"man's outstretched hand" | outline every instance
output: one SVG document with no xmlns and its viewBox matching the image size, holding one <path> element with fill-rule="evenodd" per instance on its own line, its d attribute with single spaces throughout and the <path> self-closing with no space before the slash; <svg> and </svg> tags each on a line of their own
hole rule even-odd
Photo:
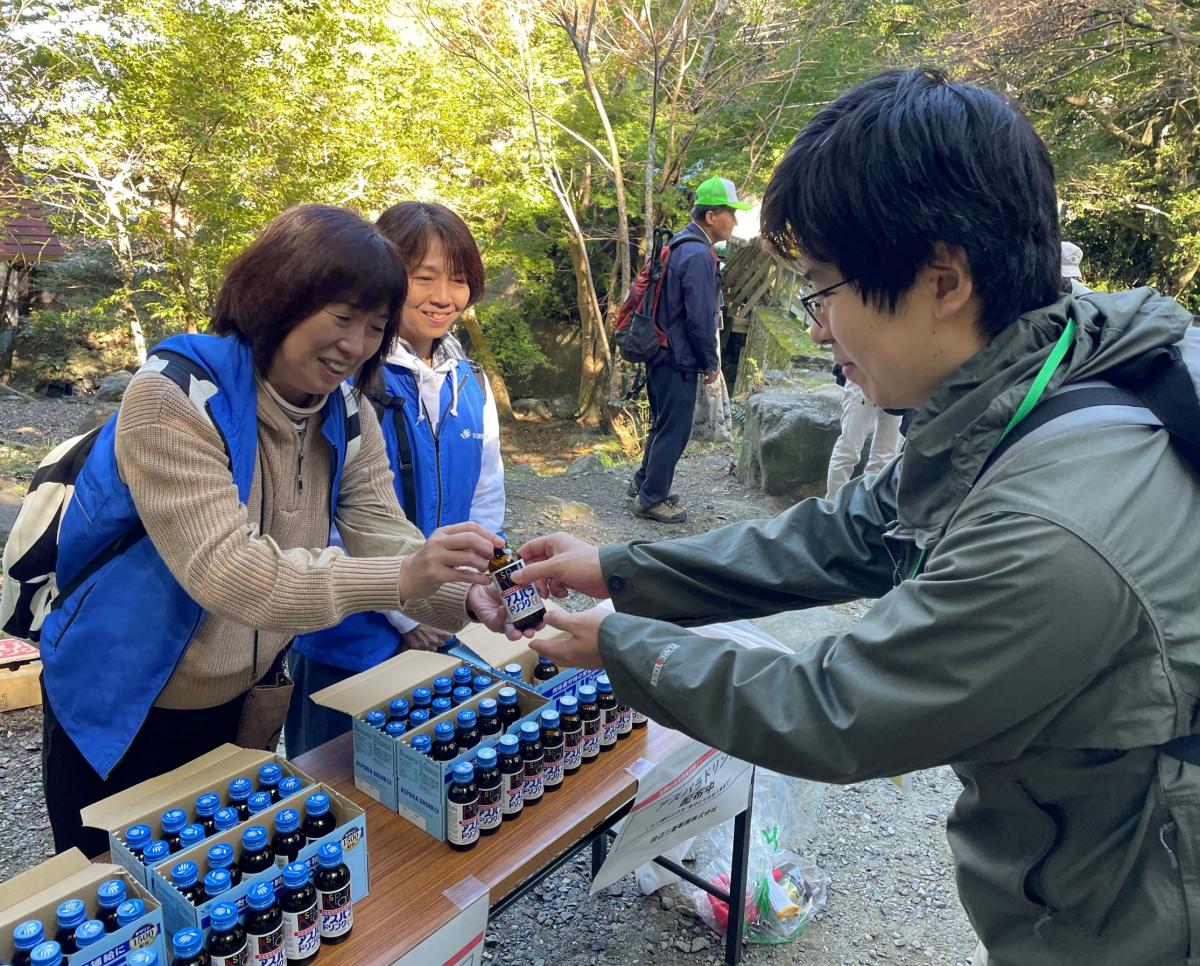
<svg viewBox="0 0 1200 966">
<path fill-rule="evenodd" d="M 601 622 L 612 613 L 606 608 L 595 607 L 585 611 L 572 613 L 560 610 L 547 611 L 545 623 L 568 634 L 567 638 L 551 639 L 533 639 L 529 646 L 539 654 L 550 658 L 561 668 L 604 668 L 599 649 L 598 638 Z"/>
<path fill-rule="evenodd" d="M 597 548 L 586 542 L 563 532 L 559 532 L 533 539 L 523 544 L 519 552 L 526 565 L 512 576 L 518 584 L 535 583 L 542 596 L 565 597 L 569 591 L 574 590 L 596 599 L 606 599 L 609 595 L 602 572 Z"/>
</svg>

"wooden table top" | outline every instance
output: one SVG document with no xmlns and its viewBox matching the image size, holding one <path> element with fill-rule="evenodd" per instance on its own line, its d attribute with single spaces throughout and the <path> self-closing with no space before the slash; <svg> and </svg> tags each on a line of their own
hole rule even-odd
<svg viewBox="0 0 1200 966">
<path fill-rule="evenodd" d="M 491 903 L 495 903 L 586 835 L 636 795 L 637 781 L 627 769 L 641 757 L 657 763 L 687 738 L 651 722 L 572 776 L 567 776 L 559 791 L 544 795 L 541 803 L 526 810 L 517 820 L 504 822 L 500 832 L 480 839 L 478 846 L 467 852 L 456 852 L 354 787 L 351 737 L 349 733 L 296 758 L 296 765 L 316 780 L 325 783 L 365 808 L 371 893 L 354 907 L 354 930 L 348 942 L 321 949 L 321 965 L 389 966 L 460 912 L 457 905 L 443 894 L 471 875 L 489 889 Z"/>
</svg>

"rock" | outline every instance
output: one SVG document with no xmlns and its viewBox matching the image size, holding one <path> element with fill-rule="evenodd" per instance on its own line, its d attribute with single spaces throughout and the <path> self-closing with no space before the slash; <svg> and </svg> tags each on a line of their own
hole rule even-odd
<svg viewBox="0 0 1200 966">
<path fill-rule="evenodd" d="M 569 524 L 590 523 L 595 524 L 597 520 L 595 512 L 590 505 L 577 501 L 569 501 L 564 503 L 558 512 L 559 522 L 565 525 Z"/>
<path fill-rule="evenodd" d="M 570 396 L 557 396 L 545 401 L 554 417 L 559 418 L 572 418 L 578 413 L 578 401 L 576 397 Z"/>
<path fill-rule="evenodd" d="M 100 384 L 95 397 L 97 401 L 119 402 L 134 375 L 126 370 L 119 370 L 104 377 Z"/>
<path fill-rule="evenodd" d="M 553 418 L 553 413 L 550 407 L 544 400 L 531 398 L 513 400 L 512 406 L 514 414 L 517 418 L 534 421 L 539 421 Z"/>
<path fill-rule="evenodd" d="M 119 407 L 113 404 L 97 406 L 90 408 L 78 424 L 75 430 L 75 435 L 81 435 L 95 428 L 104 424 Z"/>
<path fill-rule="evenodd" d="M 791 495 L 801 488 L 825 481 L 831 451 L 840 431 L 841 391 L 836 385 L 813 390 L 770 389 L 749 398 L 747 406 L 747 419 L 736 474 L 744 484 L 758 487 L 772 495 Z"/>
<path fill-rule="evenodd" d="M 674 947 L 679 950 L 686 953 L 691 951 L 691 942 L 685 937 L 680 937 L 674 941 Z"/>
<path fill-rule="evenodd" d="M 583 456 L 572 462 L 565 472 L 566 476 L 578 476 L 605 472 L 605 467 L 602 460 L 597 454 L 591 453 Z"/>
<path fill-rule="evenodd" d="M 710 944 L 710 940 L 705 937 L 698 937 L 692 940 L 690 950 L 693 954 L 709 948 Z"/>
<path fill-rule="evenodd" d="M 670 911 L 674 909 L 675 905 L 674 899 L 671 896 L 665 895 L 660 895 L 660 908 L 665 911 Z"/>
</svg>

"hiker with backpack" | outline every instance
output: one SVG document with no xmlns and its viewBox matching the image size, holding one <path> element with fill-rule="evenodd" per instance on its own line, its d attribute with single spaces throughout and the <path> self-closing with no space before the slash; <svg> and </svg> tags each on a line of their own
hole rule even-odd
<svg viewBox="0 0 1200 966">
<path fill-rule="evenodd" d="M 345 381 L 352 376 L 367 385 L 381 364 L 407 290 L 407 275 L 394 245 L 375 227 L 345 209 L 306 204 L 283 212 L 230 264 L 215 303 L 210 335 L 179 335 L 162 342 L 130 383 L 118 413 L 90 439 L 90 451 L 73 477 L 74 492 L 62 509 L 52 581 L 58 591 L 40 626 L 44 694 L 43 781 L 56 850 L 77 846 L 91 857 L 109 848 L 106 833 L 81 826 L 80 809 L 232 741 L 250 747 L 275 747 L 291 690 L 281 665 L 292 635 L 331 626 L 352 612 L 401 610 L 424 624 L 457 631 L 474 615 L 498 630 L 504 627 L 497 596 L 487 590 L 486 562 L 502 540 L 477 523 L 461 523 L 424 536 L 400 511 L 376 414 Z M 6 590 L 35 548 L 16 554 L 12 539 L 6 551 Z M 331 522 L 336 522 L 345 549 L 327 546 Z M 59 459 L 39 469 L 48 492 Z M 42 490 L 37 477 L 26 507 Z"/>
<path fill-rule="evenodd" d="M 717 341 L 717 317 L 720 282 L 714 245 L 731 237 L 736 224 L 736 210 L 747 210 L 753 206 L 739 200 L 732 181 L 714 176 L 699 185 L 689 225 L 669 240 L 665 270 L 654 293 L 653 320 L 665 338 L 665 347 L 645 363 L 651 421 L 641 463 L 628 488 L 633 516 L 670 524 L 685 523 L 688 514 L 670 491 L 675 467 L 689 440 L 696 403 L 698 378 L 711 385 L 720 375 Z"/>
<path fill-rule="evenodd" d="M 564 534 L 534 539 L 521 548 L 528 564 L 518 578 L 611 599 L 616 611 L 547 614 L 568 637 L 532 643 L 560 666 L 605 667 L 623 703 L 739 758 L 808 779 L 845 784 L 950 764 L 964 785 L 947 827 L 961 900 L 981 942 L 975 962 L 1003 966 L 1062 964 L 1183 966 L 1200 961 L 1200 530 L 1200 337 L 1184 307 L 1148 288 L 1078 297 L 1062 291 L 1055 172 L 1046 146 L 1008 97 L 927 69 L 885 72 L 863 82 L 820 111 L 797 137 L 770 179 L 762 208 L 763 231 L 811 282 L 812 333 L 868 397 L 887 408 L 917 408 L 903 452 L 877 475 L 849 481 L 832 501 L 809 498 L 770 520 L 744 522 L 683 539 L 594 547 Z M 781 653 L 693 635 L 681 628 L 861 598 L 880 598 L 852 628 Z"/>
<path fill-rule="evenodd" d="M 501 531 L 506 506 L 496 403 L 481 368 L 469 360 L 449 328 L 484 294 L 484 266 L 475 240 L 463 219 L 443 205 L 410 201 L 391 206 L 377 219 L 377 228 L 394 243 L 409 276 L 407 294 L 399 314 L 396 339 L 372 385 L 363 385 L 366 398 L 378 412 L 397 499 L 406 516 L 426 535 L 442 525 L 473 521 L 489 532 Z M 285 744 L 292 758 L 349 730 L 350 716 L 311 702 L 311 694 L 409 649 L 434 650 L 451 638 L 450 632 L 394 611 L 353 613 L 335 627 L 299 636 L 293 643 L 287 664 L 295 685 L 285 725 Z"/>
</svg>

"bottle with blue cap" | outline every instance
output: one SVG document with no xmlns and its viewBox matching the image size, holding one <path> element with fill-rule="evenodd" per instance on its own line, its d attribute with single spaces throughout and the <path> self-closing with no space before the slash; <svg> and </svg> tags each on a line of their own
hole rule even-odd
<svg viewBox="0 0 1200 966">
<path fill-rule="evenodd" d="M 296 809 L 286 808 L 277 813 L 275 817 L 275 829 L 271 844 L 276 867 L 281 869 L 290 863 L 295 862 L 299 852 L 305 846 L 305 836 L 300 830 L 300 814 Z"/>
<path fill-rule="evenodd" d="M 441 696 L 450 697 L 452 693 L 453 685 L 452 679 L 448 676 L 439 676 L 433 680 L 433 692 L 434 698 Z"/>
<path fill-rule="evenodd" d="M 259 791 L 250 795 L 248 802 L 250 817 L 253 817 L 271 807 L 273 803 L 272 797 L 270 793 L 265 791 Z"/>
<path fill-rule="evenodd" d="M 464 709 L 457 712 L 456 719 L 455 740 L 459 752 L 474 748 L 481 741 L 481 734 L 478 727 L 476 711 L 470 709 Z"/>
<path fill-rule="evenodd" d="M 473 679 L 473 671 L 465 665 L 461 665 L 453 670 L 452 681 L 454 687 L 466 686 L 470 687 Z"/>
<path fill-rule="evenodd" d="M 282 914 L 273 885 L 269 882 L 262 882 L 251 885 L 246 894 L 246 910 L 244 918 L 251 963 L 277 963 L 283 944 Z"/>
<path fill-rule="evenodd" d="M 563 734 L 564 742 L 563 769 L 564 775 L 571 775 L 578 771 L 581 766 L 582 721 L 579 714 L 578 698 L 574 695 L 564 695 L 558 699 L 558 708 L 560 715 L 560 724 Z"/>
<path fill-rule="evenodd" d="M 189 823 L 179 831 L 180 851 L 190 848 L 203 842 L 206 837 L 204 826 L 197 823 Z"/>
<path fill-rule="evenodd" d="M 171 867 L 171 879 L 174 886 L 186 899 L 194 905 L 200 905 L 204 900 L 204 890 L 199 878 L 198 866 L 193 861 L 181 861 Z"/>
<path fill-rule="evenodd" d="M 211 869 L 205 875 L 203 880 L 204 896 L 204 901 L 207 902 L 217 898 L 231 888 L 231 877 L 228 869 Z"/>
<path fill-rule="evenodd" d="M 235 777 L 230 783 L 228 790 L 228 804 L 237 810 L 239 821 L 246 821 L 250 815 L 248 800 L 253 790 L 253 785 L 248 777 Z"/>
<path fill-rule="evenodd" d="M 543 777 L 544 750 L 541 740 L 541 730 L 536 722 L 522 722 L 519 730 L 520 738 L 521 756 L 523 764 L 523 802 L 525 807 L 539 804 L 544 790 Z"/>
<path fill-rule="evenodd" d="M 223 870 L 230 875 L 230 888 L 239 885 L 243 874 L 234 860 L 235 854 L 233 846 L 227 843 L 216 843 L 209 848 L 207 853 L 208 867 L 210 871 Z"/>
<path fill-rule="evenodd" d="M 341 845 L 335 841 L 321 845 L 318 850 L 318 865 L 314 880 L 318 898 L 322 944 L 338 944 L 348 938 L 353 926 L 353 913 L 351 899 L 351 881 L 349 869 L 344 862 Z"/>
<path fill-rule="evenodd" d="M 139 861 L 143 861 L 143 850 L 153 837 L 153 832 L 150 826 L 146 824 L 137 824 L 128 828 L 125 833 L 125 844 L 130 851 Z"/>
<path fill-rule="evenodd" d="M 152 867 L 168 859 L 170 855 L 170 849 L 168 844 L 165 840 L 157 839 L 148 843 L 143 851 L 142 857 L 144 862 L 148 867 Z"/>
<path fill-rule="evenodd" d="M 477 675 L 472 679 L 471 686 L 475 694 L 485 691 L 493 685 L 493 679 L 487 675 Z"/>
<path fill-rule="evenodd" d="M 56 920 L 57 928 L 54 941 L 58 944 L 63 955 L 71 956 L 76 950 L 74 935 L 75 929 L 87 919 L 85 903 L 81 899 L 71 898 L 60 903 L 56 909 Z"/>
<path fill-rule="evenodd" d="M 45 941 L 44 927 L 41 921 L 36 919 L 31 919 L 20 923 L 13 931 L 13 940 L 14 954 L 12 958 L 12 966 L 30 966 L 32 950 Z"/>
<path fill-rule="evenodd" d="M 242 853 L 238 863 L 244 877 L 253 876 L 274 866 L 274 855 L 269 845 L 267 828 L 256 825 L 245 829 L 242 834 Z"/>
<path fill-rule="evenodd" d="M 556 792 L 563 783 L 565 742 L 559 712 L 550 707 L 541 712 L 539 719 L 544 756 L 543 765 L 543 786 L 546 792 Z"/>
<path fill-rule="evenodd" d="M 305 966 L 319 954 L 321 942 L 317 892 L 311 882 L 307 863 L 297 862 L 286 865 L 283 871 L 283 888 L 278 899 L 282 913 L 285 956 L 289 966 Z"/>
<path fill-rule="evenodd" d="M 415 730 L 430 720 L 430 708 L 415 708 L 411 710 L 408 721 L 410 731 Z"/>
<path fill-rule="evenodd" d="M 385 733 L 390 737 L 394 739 L 398 739 L 406 733 L 407 729 L 406 721 L 400 720 L 390 720 L 385 727 Z"/>
<path fill-rule="evenodd" d="M 116 911 L 117 915 L 116 920 L 119 929 L 143 919 L 146 913 L 144 900 L 135 897 L 124 901 L 118 906 Z"/>
<path fill-rule="evenodd" d="M 387 713 L 380 709 L 374 709 L 369 711 L 365 714 L 364 719 L 368 725 L 375 729 L 382 730 L 386 725 L 388 718 Z"/>
<path fill-rule="evenodd" d="M 479 791 L 478 815 L 479 815 L 479 835 L 491 835 L 498 831 L 502 823 L 502 782 L 498 764 L 497 752 L 495 748 L 488 747 L 480 749 L 475 758 L 475 781 Z"/>
<path fill-rule="evenodd" d="M 552 679 L 560 673 L 558 667 L 550 658 L 543 656 L 539 656 L 535 667 L 533 671 L 533 677 L 535 681 L 543 683 Z"/>
<path fill-rule="evenodd" d="M 307 798 L 305 804 L 305 817 L 302 830 L 305 837 L 306 845 L 318 840 L 333 832 L 337 825 L 336 817 L 330 812 L 330 799 L 327 793 L 319 791 L 310 794 Z"/>
<path fill-rule="evenodd" d="M 498 742 L 499 770 L 501 774 L 502 786 L 502 814 L 504 820 L 514 820 L 523 812 L 524 766 L 521 755 L 519 738 L 514 735 L 503 735 Z"/>
<path fill-rule="evenodd" d="M 216 832 L 214 818 L 216 810 L 221 807 L 220 797 L 214 792 L 206 792 L 196 798 L 194 807 L 195 811 L 195 821 L 204 827 L 206 837 L 210 836 Z"/>
<path fill-rule="evenodd" d="M 430 736 L 426 734 L 414 735 L 410 742 L 412 749 L 418 753 L 427 756 L 431 755 L 432 744 L 432 740 Z"/>
<path fill-rule="evenodd" d="M 475 693 L 469 685 L 467 686 L 460 686 L 453 689 L 452 696 L 452 707 L 456 707 L 470 700 Z"/>
<path fill-rule="evenodd" d="M 221 807 L 215 812 L 213 817 L 215 833 L 226 831 L 234 827 L 239 821 L 237 809 L 229 807 Z"/>
<path fill-rule="evenodd" d="M 600 712 L 600 751 L 605 752 L 611 750 L 615 746 L 618 739 L 618 702 L 607 674 L 601 672 L 594 681 L 597 693 L 597 705 Z"/>
<path fill-rule="evenodd" d="M 221 902 L 213 906 L 210 911 L 210 923 L 211 927 L 206 947 L 212 966 L 250 966 L 247 935 L 245 930 L 239 922 L 236 903 Z"/>
<path fill-rule="evenodd" d="M 433 760 L 446 762 L 454 759 L 459 754 L 455 738 L 455 726 L 449 722 L 440 722 L 435 726 L 434 743 L 429 756 Z"/>
<path fill-rule="evenodd" d="M 468 851 L 476 845 L 480 836 L 479 821 L 479 790 L 474 780 L 474 765 L 468 761 L 454 765 L 450 786 L 447 795 L 447 818 L 446 822 L 447 840 L 451 848 L 460 851 Z"/>
<path fill-rule="evenodd" d="M 174 933 L 172 940 L 172 949 L 173 955 L 172 966 L 207 966 L 209 960 L 203 949 L 203 934 L 198 928 L 187 927 Z"/>
<path fill-rule="evenodd" d="M 503 675 L 509 679 L 518 682 L 522 681 L 523 668 L 520 664 L 513 662 L 505 665 L 502 670 Z"/>
<path fill-rule="evenodd" d="M 104 924 L 98 919 L 86 920 L 77 927 L 74 935 L 77 951 L 81 950 L 102 940 L 106 932 Z"/>
<path fill-rule="evenodd" d="M 481 740 L 498 735 L 503 731 L 498 716 L 498 706 L 495 698 L 482 698 L 478 703 L 477 708 L 478 726 L 481 736 Z"/>
<path fill-rule="evenodd" d="M 535 584 L 519 585 L 513 582 L 513 575 L 524 566 L 524 562 L 514 550 L 507 545 L 494 550 L 488 568 L 513 625 L 519 631 L 536 629 L 545 618 L 545 608 Z"/>
<path fill-rule="evenodd" d="M 279 802 L 278 784 L 283 775 L 281 766 L 274 762 L 262 764 L 258 771 L 258 790 L 267 792 L 271 794 L 273 802 Z"/>
<path fill-rule="evenodd" d="M 187 813 L 181 808 L 171 808 L 164 812 L 161 817 L 162 838 L 168 843 L 171 854 L 180 851 L 181 847 L 179 833 L 187 823 Z"/>
<path fill-rule="evenodd" d="M 412 709 L 422 708 L 427 710 L 431 707 L 432 693 L 430 688 L 426 687 L 418 687 L 412 693 Z"/>
<path fill-rule="evenodd" d="M 581 750 L 581 759 L 584 764 L 594 762 L 600 755 L 600 745 L 601 716 L 597 700 L 597 689 L 592 685 L 580 685 L 577 690 L 578 704 L 582 727 Z"/>
<path fill-rule="evenodd" d="M 497 693 L 498 705 L 498 716 L 503 730 L 507 731 L 507 729 L 518 721 L 522 715 L 519 707 L 516 689 L 509 687 L 502 687 Z"/>
<path fill-rule="evenodd" d="M 304 787 L 301 779 L 296 776 L 285 776 L 280 781 L 278 787 L 281 800 L 289 797 L 300 792 Z"/>
<path fill-rule="evenodd" d="M 114 932 L 119 928 L 117 920 L 117 908 L 127 899 L 127 891 L 125 881 L 119 878 L 114 878 L 101 883 L 97 889 L 98 911 L 97 917 L 104 925 L 106 932 Z"/>
<path fill-rule="evenodd" d="M 389 721 L 397 721 L 406 722 L 411 709 L 409 701 L 403 697 L 398 697 L 391 700 L 388 707 L 388 717 Z"/>
<path fill-rule="evenodd" d="M 160 966 L 160 962 L 157 951 L 151 947 L 131 951 L 126 958 L 126 966 Z"/>
<path fill-rule="evenodd" d="M 63 966 L 65 952 L 61 943 L 54 941 L 44 941 L 32 949 L 30 959 L 32 966 Z"/>
<path fill-rule="evenodd" d="M 453 707 L 453 702 L 451 696 L 439 696 L 434 698 L 431 704 L 431 715 L 435 717 L 448 711 Z"/>
</svg>

